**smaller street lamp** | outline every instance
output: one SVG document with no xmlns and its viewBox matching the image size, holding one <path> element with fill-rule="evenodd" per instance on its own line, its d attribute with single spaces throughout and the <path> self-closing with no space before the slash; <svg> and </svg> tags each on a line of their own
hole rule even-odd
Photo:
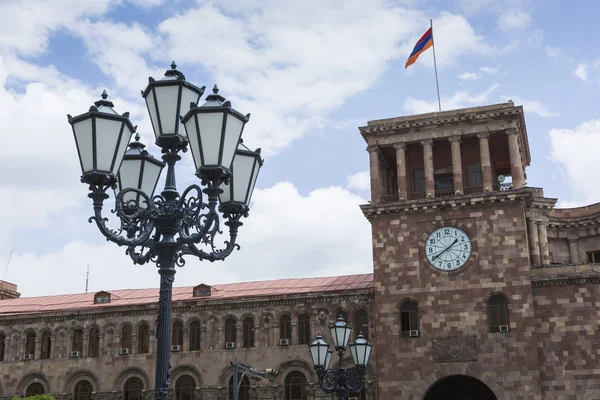
<svg viewBox="0 0 600 400">
<path fill-rule="evenodd" d="M 329 327 L 333 341 L 333 346 L 339 357 L 338 366 L 335 370 L 328 368 L 334 351 L 329 349 L 329 344 L 325 342 L 320 334 L 317 336 L 316 340 L 309 344 L 309 348 L 314 367 L 318 377 L 320 386 L 324 392 L 330 394 L 337 393 L 339 399 L 346 399 L 350 392 L 356 392 L 362 390 L 365 382 L 366 368 L 369 361 L 372 349 L 372 344 L 367 341 L 362 334 L 359 334 L 355 341 L 348 344 L 352 328 L 340 317 L 336 322 Z M 343 365 L 343 356 L 347 345 L 350 349 L 355 366 L 352 368 L 345 369 Z"/>
</svg>

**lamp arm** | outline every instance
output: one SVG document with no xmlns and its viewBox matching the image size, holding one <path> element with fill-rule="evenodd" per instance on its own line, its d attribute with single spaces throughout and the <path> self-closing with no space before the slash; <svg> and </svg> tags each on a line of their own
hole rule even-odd
<svg viewBox="0 0 600 400">
<path fill-rule="evenodd" d="M 366 367 L 356 366 L 346 370 L 346 387 L 349 392 L 356 392 L 360 391 L 364 387 L 366 371 Z"/>
<path fill-rule="evenodd" d="M 144 193 L 135 189 L 126 189 L 117 196 L 116 210 L 114 212 L 120 217 L 121 223 L 121 228 L 117 230 L 112 230 L 105 225 L 109 218 L 102 217 L 103 202 L 110 196 L 105 192 L 112 186 L 100 185 L 90 185 L 90 192 L 88 195 L 93 201 L 94 215 L 87 220 L 91 223 L 95 222 L 101 233 L 105 236 L 107 240 L 115 243 L 120 246 L 135 247 L 147 242 L 155 228 L 153 220 L 149 218 L 149 210 L 141 210 L 140 206 L 129 212 L 125 211 L 122 206 L 122 199 L 124 194 L 128 191 L 135 191 L 140 193 L 148 202 L 148 209 L 152 209 L 149 199 Z M 121 235 L 126 232 L 127 236 Z"/>
<path fill-rule="evenodd" d="M 179 236 L 178 243 L 185 244 L 191 244 L 203 242 L 208 243 L 207 237 L 213 238 L 219 231 L 219 216 L 216 210 L 216 202 L 203 203 L 203 191 L 200 186 L 194 184 L 188 187 L 181 196 L 177 204 L 177 207 L 181 214 L 182 218 L 182 222 L 178 229 Z M 201 215 L 203 209 L 208 209 L 207 213 Z M 193 229 L 196 232 L 190 233 Z"/>
<path fill-rule="evenodd" d="M 214 244 L 214 236 L 205 236 L 203 242 L 209 244 L 210 244 L 212 252 L 209 253 L 197 247 L 195 243 L 188 243 L 181 247 L 181 255 L 193 255 L 198 257 L 203 260 L 207 260 L 213 262 L 219 260 L 223 260 L 231 254 L 235 249 L 239 250 L 240 246 L 236 242 L 238 229 L 243 223 L 240 221 L 241 215 L 235 217 L 231 217 L 225 224 L 229 227 L 229 240 L 225 242 L 226 247 L 223 249 L 217 249 Z"/>
</svg>

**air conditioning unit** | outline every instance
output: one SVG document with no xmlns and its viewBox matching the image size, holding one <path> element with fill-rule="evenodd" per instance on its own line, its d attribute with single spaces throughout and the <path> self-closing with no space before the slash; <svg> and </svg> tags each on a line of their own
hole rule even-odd
<svg viewBox="0 0 600 400">
<path fill-rule="evenodd" d="M 33 358 L 33 354 L 25 354 L 24 356 L 24 360 L 32 360 Z"/>
<path fill-rule="evenodd" d="M 182 351 L 181 350 L 181 346 L 179 345 L 172 345 L 171 347 L 171 351 L 176 352 Z"/>
<path fill-rule="evenodd" d="M 130 349 L 128 348 L 122 348 L 121 347 L 119 355 L 120 354 L 121 355 L 129 355 L 130 353 Z"/>
<path fill-rule="evenodd" d="M 71 358 L 77 358 L 81 357 L 81 352 L 77 351 L 72 351 L 71 354 Z"/>
<path fill-rule="evenodd" d="M 409 337 L 418 337 L 419 335 L 419 331 L 417 330 L 410 330 L 409 333 Z"/>
<path fill-rule="evenodd" d="M 499 327 L 499 331 L 502 332 L 509 332 L 509 326 L 507 325 L 500 325 Z"/>
<path fill-rule="evenodd" d="M 282 346 L 288 346 L 289 344 L 289 339 L 280 339 L 279 341 L 279 345 Z"/>
<path fill-rule="evenodd" d="M 235 342 L 226 342 L 225 347 L 227 349 L 234 349 L 235 347 Z"/>
</svg>

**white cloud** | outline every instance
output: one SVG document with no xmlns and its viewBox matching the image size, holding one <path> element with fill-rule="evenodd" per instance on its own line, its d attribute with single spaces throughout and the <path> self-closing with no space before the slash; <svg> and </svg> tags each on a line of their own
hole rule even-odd
<svg viewBox="0 0 600 400">
<path fill-rule="evenodd" d="M 558 58 L 563 56 L 564 54 L 563 48 L 557 47 L 546 46 L 545 51 L 546 49 L 546 54 L 551 58 Z"/>
<path fill-rule="evenodd" d="M 526 113 L 532 113 L 544 118 L 551 117 L 557 117 L 561 114 L 551 112 L 543 105 L 537 101 L 529 100 L 522 98 L 518 96 L 502 96 L 505 101 L 511 100 L 517 105 L 522 105 Z"/>
<path fill-rule="evenodd" d="M 370 175 L 369 171 L 362 171 L 355 174 L 348 176 L 347 181 L 347 186 L 349 189 L 353 189 L 361 191 L 365 191 L 370 189 Z"/>
<path fill-rule="evenodd" d="M 476 73 L 469 72 L 465 73 L 458 75 L 458 78 L 464 81 L 472 80 L 476 80 L 480 79 L 479 75 Z"/>
<path fill-rule="evenodd" d="M 499 86 L 499 84 L 493 84 L 486 90 L 480 93 L 472 95 L 465 91 L 458 91 L 451 97 L 442 98 L 441 100 L 442 110 L 444 111 L 463 108 L 471 106 L 479 106 L 488 102 L 492 94 Z M 409 113 L 414 114 L 419 114 L 438 111 L 438 104 L 437 100 L 429 101 L 408 97 L 404 104 L 404 110 Z"/>
<path fill-rule="evenodd" d="M 587 81 L 588 79 L 588 65 L 584 63 L 579 63 L 573 73 L 574 76 L 582 80 Z"/>
<path fill-rule="evenodd" d="M 521 29 L 525 28 L 529 26 L 531 22 L 531 16 L 523 11 L 514 8 L 507 10 L 497 17 L 497 24 L 500 29 L 505 30 Z"/>
<path fill-rule="evenodd" d="M 14 2 L 0 1 L 0 51 L 0 55 L 15 52 L 23 56 L 37 56 L 47 51 L 47 44 L 50 34 L 62 28 L 67 28 L 80 18 L 88 16 L 99 16 L 105 13 L 117 0 L 96 2 L 85 0 L 23 0 Z"/>
<path fill-rule="evenodd" d="M 499 68 L 495 68 L 486 66 L 484 66 L 479 69 L 479 70 L 484 73 L 487 74 L 492 75 L 496 74 L 499 70 Z"/>
<path fill-rule="evenodd" d="M 600 118 L 583 122 L 578 126 L 572 129 L 551 129 L 549 135 L 551 148 L 550 159 L 558 164 L 566 175 L 566 179 L 575 192 L 576 200 L 572 200 L 572 204 L 586 204 L 598 202 L 600 198 L 600 186 L 594 184 L 597 180 L 600 173 L 600 168 L 597 162 L 597 150 L 600 146 Z"/>
<path fill-rule="evenodd" d="M 302 197 L 291 183 L 283 182 L 267 189 L 255 191 L 249 219 L 245 219 L 238 238 L 241 250 L 235 252 L 223 262 L 216 263 L 200 262 L 191 257 L 186 258 L 186 266 L 177 270 L 175 283 L 179 286 L 192 285 L 202 282 L 211 284 L 244 280 L 258 280 L 288 277 L 308 277 L 372 272 L 371 233 L 369 222 L 364 218 L 359 207 L 365 200 L 340 187 L 319 188 Z M 85 286 L 86 264 L 90 264 L 90 290 L 154 287 L 158 286 L 158 276 L 154 265 L 134 266 L 123 248 L 100 240 L 95 244 L 73 241 L 57 251 L 39 255 L 29 252 L 14 252 L 6 280 L 17 283 L 24 296 L 82 292 Z M 83 218 L 78 223 L 90 229 L 96 229 Z M 0 265 L 6 265 L 8 255 L 0 260 Z M 62 279 L 55 279 L 58 273 Z"/>
<path fill-rule="evenodd" d="M 128 0 L 128 1 L 136 6 L 143 8 L 150 8 L 158 6 L 162 4 L 164 0 Z"/>
</svg>

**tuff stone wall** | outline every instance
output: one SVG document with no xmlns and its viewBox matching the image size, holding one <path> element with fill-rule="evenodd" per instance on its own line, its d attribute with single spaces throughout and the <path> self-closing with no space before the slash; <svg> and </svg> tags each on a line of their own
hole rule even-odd
<svg viewBox="0 0 600 400">
<path fill-rule="evenodd" d="M 326 327 L 342 311 L 347 313 L 350 325 L 354 323 L 354 312 L 364 308 L 369 314 L 372 333 L 372 298 L 371 289 L 352 293 L 342 292 L 336 295 L 314 293 L 310 295 L 236 299 L 220 303 L 197 301 L 174 303 L 173 322 L 182 322 L 184 326 L 183 348 L 181 352 L 171 352 L 171 383 L 173 387 L 180 376 L 189 375 L 196 381 L 197 398 L 227 399 L 229 379 L 232 375 L 231 361 L 244 362 L 259 369 L 276 368 L 281 373 L 273 384 L 265 381 L 253 383 L 252 398 L 267 394 L 273 398 L 283 398 L 284 376 L 293 371 L 301 371 L 307 379 L 307 392 L 310 400 L 319 395 L 315 385 L 317 379 L 311 363 L 307 344 L 298 344 L 297 329 L 297 317 L 302 313 L 310 314 L 311 340 L 319 333 L 329 336 Z M 76 383 L 84 378 L 91 383 L 95 392 L 115 392 L 113 397 L 119 398 L 126 380 L 134 376 L 142 380 L 144 389 L 154 389 L 155 354 L 137 354 L 137 330 L 143 322 L 150 326 L 150 351 L 155 350 L 154 325 L 157 309 L 153 306 L 130 306 L 103 310 L 50 313 L 0 317 L 0 332 L 6 336 L 5 362 L 0 363 L 0 388 L 2 396 L 23 395 L 31 383 L 40 382 L 49 393 L 72 395 Z M 237 349 L 225 349 L 223 326 L 228 316 L 237 320 Z M 242 349 L 242 320 L 249 315 L 255 320 L 255 346 Z M 292 337 L 290 346 L 279 346 L 279 316 L 289 314 L 292 320 Z M 120 356 L 120 333 L 125 325 L 133 326 L 132 355 Z M 189 326 L 192 321 L 201 321 L 201 351 L 189 351 Z M 100 329 L 100 357 L 88 357 L 88 335 L 93 326 Z M 45 330 L 51 331 L 52 346 L 51 359 L 39 360 L 39 339 Z M 83 354 L 81 358 L 70 358 L 73 330 L 84 329 Z M 25 337 L 29 331 L 37 332 L 35 360 L 24 361 Z M 374 399 L 374 373 L 371 369 L 368 376 L 367 399 Z"/>
<path fill-rule="evenodd" d="M 598 284 L 558 285 L 550 283 L 546 286 L 537 286 L 533 288 L 535 310 L 537 347 L 540 368 L 542 392 L 545 399 L 567 400 L 592 399 L 600 399 L 600 349 L 598 345 L 598 327 L 600 293 Z"/>
<path fill-rule="evenodd" d="M 441 202 L 425 201 L 386 207 L 363 206 L 363 210 L 372 223 L 374 256 L 375 307 L 375 346 L 387 349 L 377 355 L 378 399 L 422 399 L 428 388 L 440 378 L 455 374 L 465 374 L 479 379 L 491 388 L 499 399 L 542 399 L 537 353 L 531 350 L 538 346 L 535 336 L 536 322 L 533 306 L 524 200 L 518 193 L 501 193 Z M 429 232 L 442 225 L 454 225 L 466 231 L 473 240 L 473 253 L 468 264 L 458 273 L 440 273 L 430 267 L 424 257 L 424 243 Z M 502 293 L 507 297 L 509 306 L 510 333 L 489 333 L 485 302 L 492 293 Z M 399 304 L 408 297 L 419 302 L 420 338 L 400 337 Z M 448 337 L 458 337 L 459 354 L 449 358 L 451 362 L 439 362 L 439 348 Z"/>
</svg>

